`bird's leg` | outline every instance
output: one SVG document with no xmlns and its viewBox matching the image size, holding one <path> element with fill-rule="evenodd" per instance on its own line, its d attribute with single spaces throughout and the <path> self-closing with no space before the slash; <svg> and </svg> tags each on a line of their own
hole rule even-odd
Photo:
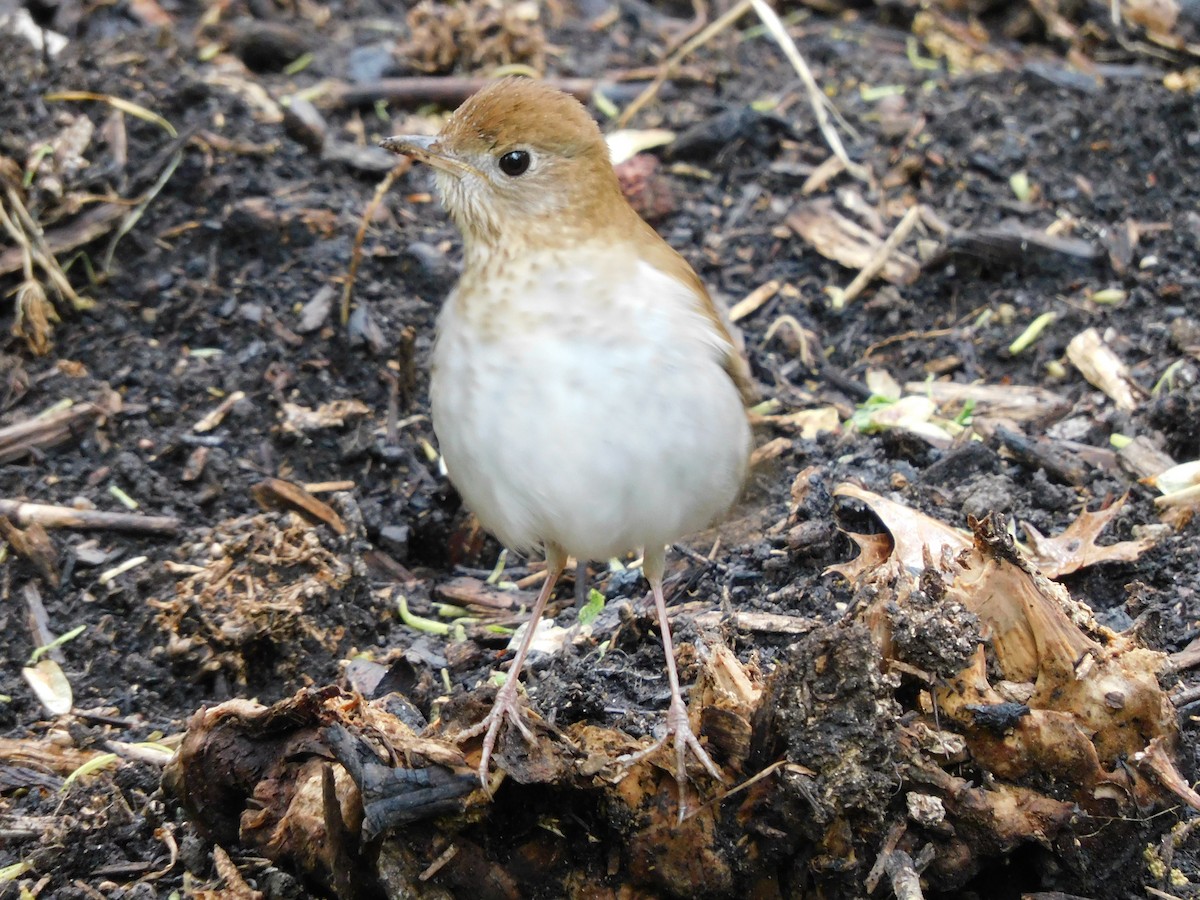
<svg viewBox="0 0 1200 900">
<path fill-rule="evenodd" d="M 586 605 L 588 598 L 588 585 L 587 581 L 588 569 L 588 564 L 587 560 L 579 560 L 576 565 L 574 591 L 576 608 L 581 609 Z"/>
<path fill-rule="evenodd" d="M 534 743 L 535 737 L 523 720 L 518 699 L 518 686 L 521 671 L 541 617 L 565 564 L 565 554 L 556 548 L 546 547 L 546 578 L 535 603 L 516 655 L 511 665 L 504 683 L 498 690 L 491 710 L 483 720 L 456 736 L 457 742 L 485 732 L 478 772 L 482 785 L 487 789 L 489 760 L 497 740 L 500 727 L 506 719 L 513 723 L 529 743 Z"/>
<path fill-rule="evenodd" d="M 670 738 L 674 736 L 676 763 L 676 778 L 679 790 L 680 820 L 684 814 L 684 795 L 686 780 L 686 753 L 689 748 L 715 780 L 724 783 L 724 777 L 707 753 L 692 730 L 679 685 L 667 610 L 662 588 L 662 582 L 665 565 L 665 548 L 645 547 L 643 567 L 654 598 L 666 662 L 667 673 L 671 694 L 671 699 L 666 719 L 666 730 L 662 737 L 649 748 L 621 758 L 628 765 L 655 753 Z"/>
</svg>

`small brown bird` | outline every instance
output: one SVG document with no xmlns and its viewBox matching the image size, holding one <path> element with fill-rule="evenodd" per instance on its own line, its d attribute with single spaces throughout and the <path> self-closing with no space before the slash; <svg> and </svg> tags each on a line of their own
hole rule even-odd
<svg viewBox="0 0 1200 900">
<path fill-rule="evenodd" d="M 635 213 L 623 197 L 600 128 L 577 100 L 531 79 L 505 79 L 492 84 L 463 103 L 436 138 L 400 136 L 383 140 L 382 146 L 433 166 L 441 199 L 464 238 L 464 273 L 439 315 L 431 382 L 433 423 L 450 479 L 483 526 L 516 551 L 544 548 L 548 573 L 507 678 L 487 716 L 459 738 L 485 733 L 478 773 L 486 786 L 489 759 L 506 718 L 532 741 L 518 704 L 518 678 L 540 617 L 568 558 L 603 561 L 641 547 L 661 631 L 671 696 L 664 735 L 639 758 L 674 736 L 681 803 L 688 748 L 716 779 L 724 780 L 691 728 L 679 686 L 662 586 L 666 544 L 709 526 L 729 509 L 742 487 L 752 441 L 744 406 L 748 380 L 743 362 L 702 283 L 687 262 Z"/>
</svg>

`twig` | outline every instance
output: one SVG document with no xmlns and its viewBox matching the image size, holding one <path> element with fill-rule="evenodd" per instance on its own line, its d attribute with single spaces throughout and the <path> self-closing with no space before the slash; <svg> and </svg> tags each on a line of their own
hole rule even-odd
<svg viewBox="0 0 1200 900">
<path fill-rule="evenodd" d="M 705 810 L 722 803 L 726 799 L 751 787 L 785 766 L 790 766 L 785 758 L 774 762 L 739 784 L 728 790 L 720 793 L 715 797 L 699 806 L 696 810 L 688 814 L 687 819 L 693 818 Z"/>
<path fill-rule="evenodd" d="M 779 45 L 804 84 L 819 128 L 831 150 L 852 176 L 869 184 L 874 180 L 866 168 L 850 159 L 829 116 L 830 101 L 822 91 L 806 62 L 775 12 L 765 0 L 749 0 L 767 30 Z"/>
<path fill-rule="evenodd" d="M 889 877 L 896 900 L 923 900 L 923 894 L 920 883 L 920 877 L 909 854 L 901 850 L 896 850 L 889 854 L 885 862 L 885 869 Z"/>
<path fill-rule="evenodd" d="M 831 308 L 839 311 L 859 295 L 869 282 L 877 276 L 899 245 L 909 236 L 920 216 L 920 205 L 909 209 L 892 233 L 879 247 L 866 265 L 844 290 L 832 288 Z"/>
<path fill-rule="evenodd" d="M 886 836 L 876 861 L 867 876 L 864 886 L 868 894 L 873 894 L 886 869 L 887 860 L 895 851 L 900 839 L 904 836 L 907 827 L 905 821 L 901 820 L 893 823 Z"/>
<path fill-rule="evenodd" d="M 368 225 L 373 219 L 375 211 L 396 180 L 411 169 L 413 160 L 405 156 L 391 169 L 377 187 L 374 196 L 365 209 L 358 228 L 352 250 L 352 255 L 346 278 L 341 305 L 340 318 L 341 325 L 345 327 L 349 321 L 353 292 L 357 273 L 362 257 L 362 247 Z"/>
<path fill-rule="evenodd" d="M 178 518 L 169 516 L 144 516 L 126 513 L 90 510 L 5 499 L 0 499 L 0 515 L 6 516 L 21 526 L 26 526 L 36 523 L 48 528 L 100 529 L 157 534 L 175 533 L 180 525 Z"/>
<path fill-rule="evenodd" d="M 725 13 L 683 44 L 661 64 L 653 80 L 624 110 L 618 118 L 616 124 L 618 128 L 625 128 L 635 115 L 656 96 L 664 83 L 671 77 L 676 67 L 683 58 L 708 42 L 751 9 L 752 0 L 741 0 Z"/>
<path fill-rule="evenodd" d="M 1183 898 L 1177 895 L 1171 894 L 1148 885 L 1145 888 L 1146 892 L 1153 897 L 1159 898 L 1159 900 L 1183 900 Z"/>
<path fill-rule="evenodd" d="M 0 463 L 10 462 L 34 451 L 54 447 L 78 435 L 84 426 L 86 420 L 94 420 L 106 415 L 108 411 L 92 403 L 79 403 L 67 410 L 42 418 L 34 418 L 0 429 Z"/>
<path fill-rule="evenodd" d="M 325 91 L 313 99 L 317 104 L 326 108 L 338 108 L 367 105 L 383 100 L 403 107 L 433 103 L 443 105 L 458 104 L 490 83 L 491 79 L 431 76 L 415 76 L 399 78 L 386 78 L 367 84 L 334 83 L 327 86 Z M 545 83 L 586 102 L 602 82 L 596 79 L 572 78 L 547 78 Z"/>
<path fill-rule="evenodd" d="M 731 322 L 736 322 L 756 311 L 776 295 L 781 287 L 781 281 L 772 279 L 759 286 L 731 308 L 729 312 L 729 318 Z"/>
</svg>

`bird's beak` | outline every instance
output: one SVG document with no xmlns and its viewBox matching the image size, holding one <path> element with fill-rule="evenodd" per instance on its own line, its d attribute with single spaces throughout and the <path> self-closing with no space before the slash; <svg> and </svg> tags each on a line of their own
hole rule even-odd
<svg viewBox="0 0 1200 900">
<path fill-rule="evenodd" d="M 448 153 L 436 137 L 417 135 L 400 135 L 385 138 L 380 141 L 381 147 L 394 153 L 405 155 L 459 178 L 466 174 L 480 174 L 473 166 Z"/>
</svg>

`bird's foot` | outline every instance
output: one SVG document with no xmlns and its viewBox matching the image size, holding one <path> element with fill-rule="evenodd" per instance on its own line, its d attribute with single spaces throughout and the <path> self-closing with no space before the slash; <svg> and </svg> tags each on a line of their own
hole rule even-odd
<svg viewBox="0 0 1200 900">
<path fill-rule="evenodd" d="M 490 712 L 480 722 L 457 735 L 455 741 L 460 742 L 480 734 L 484 735 L 478 772 L 482 786 L 487 790 L 489 785 L 488 776 L 489 762 L 497 741 L 500 729 L 506 719 L 514 725 L 529 744 L 535 743 L 535 736 L 525 722 L 517 696 L 517 678 L 510 676 L 497 692 Z"/>
<path fill-rule="evenodd" d="M 699 741 L 691 727 L 686 708 L 681 698 L 675 697 L 667 711 L 665 732 L 655 743 L 644 749 L 619 757 L 617 763 L 629 767 L 656 753 L 673 737 L 675 746 L 675 776 L 678 787 L 679 805 L 679 822 L 683 821 L 686 813 L 685 792 L 687 779 L 686 766 L 687 750 L 691 751 L 703 765 L 710 775 L 718 782 L 724 784 L 726 779 Z"/>
</svg>

